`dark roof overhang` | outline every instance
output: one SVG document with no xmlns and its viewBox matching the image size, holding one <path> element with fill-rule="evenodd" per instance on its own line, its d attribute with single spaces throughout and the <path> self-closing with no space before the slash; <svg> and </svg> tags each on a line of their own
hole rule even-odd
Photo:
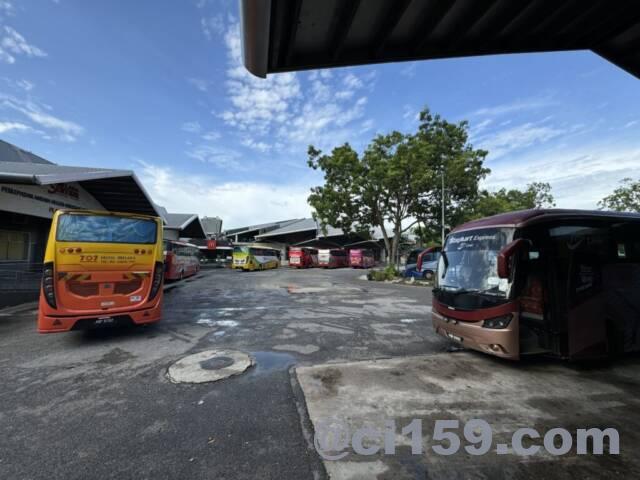
<svg viewBox="0 0 640 480">
<path fill-rule="evenodd" d="M 389 62 L 500 54 L 581 50 L 591 50 L 635 76 L 640 78 L 640 2 L 616 0 L 459 0 L 241 0 L 243 50 L 245 66 L 254 75 L 262 77 L 272 73 L 310 69 Z"/>
</svg>

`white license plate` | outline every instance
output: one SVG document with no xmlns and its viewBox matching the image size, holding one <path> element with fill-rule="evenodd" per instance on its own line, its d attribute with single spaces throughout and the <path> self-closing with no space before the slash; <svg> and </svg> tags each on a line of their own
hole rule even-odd
<svg viewBox="0 0 640 480">
<path fill-rule="evenodd" d="M 106 325 L 113 324 L 115 321 L 116 320 L 112 317 L 102 317 L 95 320 L 95 325 Z"/>
</svg>

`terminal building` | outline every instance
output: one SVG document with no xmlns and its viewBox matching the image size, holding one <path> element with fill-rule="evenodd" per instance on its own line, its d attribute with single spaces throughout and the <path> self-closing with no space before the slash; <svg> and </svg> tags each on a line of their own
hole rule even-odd
<svg viewBox="0 0 640 480">
<path fill-rule="evenodd" d="M 204 230 L 196 215 L 171 215 L 154 203 L 135 174 L 128 170 L 63 166 L 56 164 L 4 141 L 0 140 L 0 307 L 36 299 L 38 294 L 44 254 L 52 216 L 55 211 L 62 208 L 113 211 L 151 215 L 164 217 L 167 234 L 171 237 L 205 237 Z"/>
<path fill-rule="evenodd" d="M 340 229 L 328 225 L 324 230 L 313 218 L 302 218 L 261 224 L 227 230 L 226 235 L 237 243 L 271 247 L 279 249 L 283 259 L 288 258 L 288 252 L 291 247 L 330 248 L 367 248 L 373 250 L 377 260 L 385 260 L 385 249 L 380 232 L 376 231 L 369 235 L 346 233 Z"/>
</svg>

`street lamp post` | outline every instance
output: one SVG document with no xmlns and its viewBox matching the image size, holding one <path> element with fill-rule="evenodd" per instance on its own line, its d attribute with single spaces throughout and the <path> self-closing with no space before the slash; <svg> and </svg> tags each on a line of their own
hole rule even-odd
<svg viewBox="0 0 640 480">
<path fill-rule="evenodd" d="M 445 195 L 444 172 L 444 168 L 441 173 L 442 188 L 441 193 L 441 246 L 444 247 L 445 235 Z"/>
</svg>

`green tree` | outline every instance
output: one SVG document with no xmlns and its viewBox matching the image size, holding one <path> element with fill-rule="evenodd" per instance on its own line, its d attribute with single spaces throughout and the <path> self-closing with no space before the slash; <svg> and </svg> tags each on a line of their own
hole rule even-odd
<svg viewBox="0 0 640 480">
<path fill-rule="evenodd" d="M 428 229 L 439 224 L 441 201 L 441 175 L 445 176 L 447 194 L 445 198 L 448 222 L 455 224 L 467 207 L 473 205 L 479 193 L 478 184 L 490 171 L 482 165 L 487 152 L 475 149 L 468 143 L 467 122 L 450 123 L 426 109 L 421 113 L 418 131 L 412 134 L 396 132 L 376 136 L 360 156 L 348 143 L 336 148 L 328 156 L 310 145 L 308 163 L 311 168 L 324 172 L 324 185 L 312 188 L 308 201 L 314 209 L 314 216 L 322 226 L 333 225 L 347 231 L 368 231 L 375 227 L 380 227 L 387 251 L 394 260 L 403 234 L 419 222 Z"/>
<path fill-rule="evenodd" d="M 549 208 L 555 206 L 554 198 L 551 192 L 551 188 L 550 184 L 541 182 L 535 182 L 527 185 L 527 188 L 523 190 L 503 188 L 494 192 L 483 190 L 480 194 L 474 207 L 467 212 L 465 220 L 470 220 L 484 217 L 511 211 L 538 208 Z"/>
<path fill-rule="evenodd" d="M 634 181 L 630 178 L 625 178 L 620 182 L 623 186 L 618 187 L 609 195 L 603 198 L 598 204 L 599 208 L 602 210 L 606 210 L 626 212 L 640 212 L 640 180 Z"/>
</svg>

